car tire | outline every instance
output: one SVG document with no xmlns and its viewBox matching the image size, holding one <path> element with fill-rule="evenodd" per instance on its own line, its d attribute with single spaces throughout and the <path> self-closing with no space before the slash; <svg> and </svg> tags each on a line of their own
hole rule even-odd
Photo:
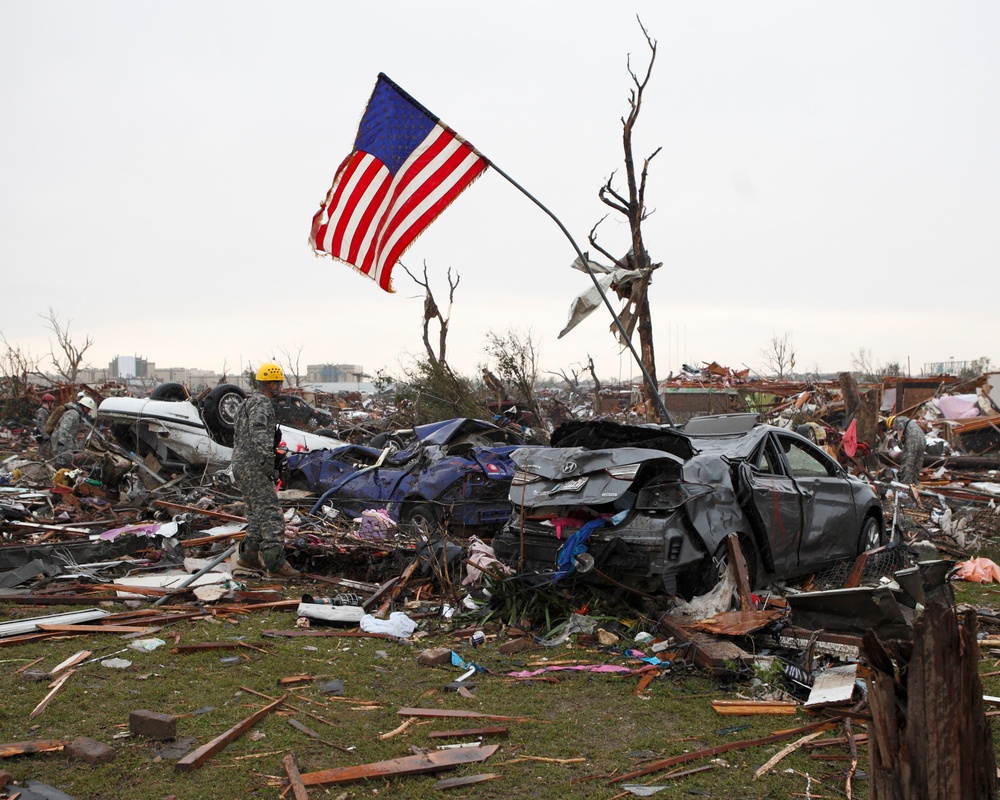
<svg viewBox="0 0 1000 800">
<path fill-rule="evenodd" d="M 169 382 L 160 384 L 154 388 L 150 394 L 149 398 L 153 400 L 174 401 L 183 401 L 188 399 L 190 395 L 185 387 L 181 383 L 175 382 Z"/>
<path fill-rule="evenodd" d="M 867 515 L 862 524 L 858 541 L 858 554 L 880 547 L 884 542 L 882 527 L 876 517 L 872 515 Z"/>
<path fill-rule="evenodd" d="M 246 397 L 246 393 L 240 387 L 230 384 L 224 384 L 214 388 L 202 402 L 202 414 L 206 427 L 211 435 L 220 439 L 225 444 L 231 447 L 235 426 L 236 413 Z"/>
<path fill-rule="evenodd" d="M 400 517 L 401 521 L 420 531 L 424 536 L 430 536 L 440 525 L 440 516 L 435 507 L 428 503 L 414 503 L 406 506 L 403 510 Z"/>
<path fill-rule="evenodd" d="M 388 432 L 384 432 L 373 437 L 369 445 L 371 448 L 382 450 L 388 447 L 390 456 L 391 455 L 403 449 L 404 444 L 402 440 L 397 436 Z"/>
</svg>

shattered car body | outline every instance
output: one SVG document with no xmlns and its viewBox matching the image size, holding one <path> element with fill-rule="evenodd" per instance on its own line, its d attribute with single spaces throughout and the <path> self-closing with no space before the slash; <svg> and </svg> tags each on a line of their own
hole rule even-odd
<svg viewBox="0 0 1000 800">
<path fill-rule="evenodd" d="M 326 504 L 350 514 L 357 514 L 377 506 L 384 506 L 394 521 L 414 524 L 429 531 L 446 520 L 454 526 L 498 529 L 510 516 L 509 487 L 515 470 L 509 454 L 524 443 L 516 434 L 485 421 L 461 418 L 418 426 L 389 441 L 382 435 L 381 448 L 352 445 L 320 453 L 307 453 L 289 456 L 290 484 L 291 488 L 307 488 L 320 496 L 316 509 Z"/>
<path fill-rule="evenodd" d="M 656 425 L 628 426 L 604 421 L 568 423 L 554 433 L 551 448 L 521 448 L 511 455 L 518 468 L 511 486 L 512 517 L 493 544 L 498 557 L 516 565 L 523 545 L 527 569 L 563 574 L 593 570 L 592 579 L 607 577 L 640 589 L 692 596 L 713 586 L 726 559 L 725 536 L 736 531 L 753 581 L 793 577 L 820 569 L 881 544 L 884 527 L 880 500 L 868 484 L 846 473 L 839 464 L 805 438 L 785 429 L 755 423 L 753 414 L 694 419 L 687 430 Z"/>
<path fill-rule="evenodd" d="M 182 468 L 188 465 L 218 469 L 226 469 L 232 457 L 233 429 L 236 413 L 246 394 L 234 385 L 223 385 L 213 389 L 205 398 L 173 399 L 109 397 L 98 406 L 98 421 L 108 424 L 115 442 L 142 457 L 152 454 L 161 465 Z M 301 452 L 342 446 L 343 441 L 280 425 L 282 445 L 290 452 Z"/>
</svg>

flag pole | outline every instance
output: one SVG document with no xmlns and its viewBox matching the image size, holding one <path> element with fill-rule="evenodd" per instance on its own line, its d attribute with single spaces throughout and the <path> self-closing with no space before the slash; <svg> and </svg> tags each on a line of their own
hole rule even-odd
<svg viewBox="0 0 1000 800">
<path fill-rule="evenodd" d="M 620 319 L 610 302 L 596 275 L 592 269 L 587 258 L 564 225 L 548 208 L 509 175 L 487 159 L 491 167 L 550 217 L 557 225 L 572 245 L 599 293 L 622 337 L 640 369 L 646 383 L 655 399 L 659 412 L 669 425 L 673 425 L 672 420 L 664 404 L 658 388 L 642 361 Z"/>
</svg>

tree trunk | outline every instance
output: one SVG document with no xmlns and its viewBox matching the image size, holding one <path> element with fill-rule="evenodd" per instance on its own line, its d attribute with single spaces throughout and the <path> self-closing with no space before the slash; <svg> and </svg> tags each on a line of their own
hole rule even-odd
<svg viewBox="0 0 1000 800">
<path fill-rule="evenodd" d="M 645 399 L 646 415 L 647 420 L 656 420 L 661 423 L 667 423 L 661 412 L 661 404 L 657 402 L 653 392 L 659 392 L 658 381 L 656 373 L 651 314 L 648 300 L 648 296 L 645 292 L 637 310 L 638 317 L 637 326 L 639 337 L 642 362 L 651 380 L 652 385 L 644 381 L 643 386 L 643 395 Z"/>
</svg>

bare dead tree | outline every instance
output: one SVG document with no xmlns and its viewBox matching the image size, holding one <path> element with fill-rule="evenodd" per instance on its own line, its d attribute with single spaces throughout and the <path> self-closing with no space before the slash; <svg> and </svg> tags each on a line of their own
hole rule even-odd
<svg viewBox="0 0 1000 800">
<path fill-rule="evenodd" d="M 52 347 L 50 340 L 50 359 L 58 376 L 71 385 L 76 383 L 78 374 L 83 364 L 85 353 L 95 342 L 90 336 L 86 336 L 81 344 L 74 343 L 70 333 L 70 326 L 73 320 L 67 320 L 64 326 L 60 321 L 56 312 L 50 307 L 47 316 L 40 315 L 46 322 L 46 326 L 55 334 L 57 347 Z"/>
<path fill-rule="evenodd" d="M 301 359 L 301 355 L 304 345 L 300 343 L 295 346 L 294 354 L 286 345 L 276 348 L 277 353 L 283 356 L 284 362 L 287 366 L 287 371 L 289 375 L 293 380 L 292 385 L 296 387 L 300 387 L 302 374 L 300 365 Z M 272 356 L 273 361 L 279 361 L 278 357 Z"/>
<path fill-rule="evenodd" d="M 20 398 L 27 395 L 30 384 L 30 377 L 35 376 L 44 377 L 39 370 L 39 358 L 31 354 L 30 350 L 19 344 L 10 342 L 2 332 L 0 332 L 0 344 L 3 348 L 0 352 L 0 394 L 10 398 Z"/>
<path fill-rule="evenodd" d="M 487 332 L 484 350 L 494 361 L 501 380 L 511 387 L 518 400 L 528 406 L 538 423 L 542 425 L 543 419 L 535 389 L 538 372 L 539 348 L 529 328 L 525 333 L 511 328 L 504 334 L 499 334 L 491 330 Z"/>
<path fill-rule="evenodd" d="M 791 375 L 794 369 L 796 361 L 796 354 L 790 332 L 786 332 L 780 337 L 774 332 L 767 347 L 761 350 L 761 355 L 768 370 L 772 372 L 777 379 L 781 380 Z"/>
<path fill-rule="evenodd" d="M 425 260 L 422 281 L 413 275 L 400 261 L 400 265 L 417 285 L 423 287 L 425 293 L 424 300 L 424 312 L 422 330 L 422 339 L 431 365 L 436 368 L 440 367 L 447 368 L 446 355 L 446 341 L 455 291 L 460 281 L 460 276 L 457 271 L 453 280 L 450 267 L 447 272 L 449 291 L 447 313 L 442 313 L 435 299 L 429 284 L 426 261 Z M 439 326 L 437 347 L 436 351 L 431 345 L 430 338 L 430 322 L 436 319 Z"/>
<path fill-rule="evenodd" d="M 651 313 L 648 296 L 652 273 L 663 264 L 652 262 L 643 242 L 642 223 L 649 215 L 646 208 L 645 195 L 649 164 L 660 151 L 659 147 L 643 161 L 641 171 L 637 175 L 633 153 L 632 135 L 641 110 L 643 94 L 650 78 L 657 51 L 657 43 L 647 32 L 640 19 L 639 24 L 650 52 L 650 58 L 644 75 L 640 78 L 632 66 L 630 55 L 627 61 L 627 68 L 633 84 L 629 94 L 630 113 L 621 119 L 623 132 L 623 146 L 627 191 L 624 195 L 613 187 L 614 172 L 599 190 L 599 198 L 609 208 L 625 217 L 628 222 L 631 236 L 630 248 L 624 257 L 618 259 L 597 242 L 596 230 L 604 218 L 594 225 L 588 237 L 591 246 L 611 260 L 616 266 L 633 271 L 634 275 L 615 284 L 611 287 L 625 304 L 619 316 L 628 335 L 638 330 L 642 363 L 653 385 L 643 385 L 647 418 L 661 418 L 660 407 L 653 394 L 657 385 Z M 617 333 L 617 326 L 612 326 L 612 331 Z"/>
<path fill-rule="evenodd" d="M 592 357 L 588 353 L 588 362 L 587 367 L 591 375 L 593 382 L 593 406 L 594 414 L 598 416 L 601 412 L 600 403 L 600 398 L 602 386 L 601 382 L 598 378 Z"/>
</svg>

